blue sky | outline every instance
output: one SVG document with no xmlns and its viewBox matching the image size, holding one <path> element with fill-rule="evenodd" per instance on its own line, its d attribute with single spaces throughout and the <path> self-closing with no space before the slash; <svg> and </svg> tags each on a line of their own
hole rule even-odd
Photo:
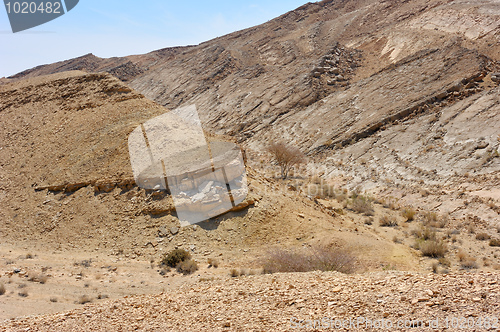
<svg viewBox="0 0 500 332">
<path fill-rule="evenodd" d="M 306 0 L 267 0 L 169 1 L 91 0 L 80 0 L 75 8 L 61 17 L 37 27 L 13 34 L 8 21 L 5 6 L 0 6 L 0 77 L 8 76 L 35 66 L 67 59 L 90 53 L 100 57 L 124 56 L 134 54 L 140 54 L 165 47 L 195 44 L 232 32 L 260 24 L 296 8 L 307 2 Z"/>
</svg>

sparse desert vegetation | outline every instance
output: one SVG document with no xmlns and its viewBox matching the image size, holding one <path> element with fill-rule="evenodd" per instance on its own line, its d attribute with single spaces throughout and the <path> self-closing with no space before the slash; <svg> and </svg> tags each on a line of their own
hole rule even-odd
<svg viewBox="0 0 500 332">
<path fill-rule="evenodd" d="M 350 203 L 350 208 L 355 212 L 363 214 L 367 216 L 372 216 L 374 215 L 374 211 L 371 200 L 369 197 L 362 195 L 355 195 L 352 199 Z"/>
<path fill-rule="evenodd" d="M 181 273 L 185 275 L 190 274 L 198 270 L 198 266 L 197 262 L 193 260 L 190 253 L 183 249 L 176 249 L 164 255 L 160 263 L 161 266 L 166 266 L 176 268 L 177 272 Z M 162 273 L 165 274 L 165 272 Z"/>
<path fill-rule="evenodd" d="M 266 150 L 271 154 L 273 159 L 280 168 L 282 180 L 288 177 L 290 171 L 296 166 L 301 164 L 305 162 L 305 155 L 297 148 L 289 144 L 282 142 L 274 142 L 268 145 Z"/>
<path fill-rule="evenodd" d="M 198 270 L 198 265 L 194 260 L 190 259 L 186 259 L 177 264 L 177 266 L 176 268 L 178 272 L 183 274 L 185 275 L 193 273 Z"/>
<path fill-rule="evenodd" d="M 176 268 L 178 264 L 184 261 L 192 259 L 191 258 L 191 254 L 185 250 L 183 249 L 175 249 L 168 253 L 164 255 L 164 256 L 161 261 L 161 265 L 170 266 L 168 267 Z"/>
<path fill-rule="evenodd" d="M 406 221 L 410 222 L 414 220 L 416 212 L 414 209 L 410 208 L 404 208 L 402 212 L 403 217 L 407 220 Z"/>
<path fill-rule="evenodd" d="M 316 247 L 309 250 L 302 250 L 304 251 L 277 248 L 270 251 L 269 252 L 263 262 L 263 269 L 264 273 L 288 272 L 303 272 L 319 270 L 322 271 L 336 271 L 344 273 L 352 273 L 355 269 L 355 259 L 352 254 L 346 252 L 338 248 L 334 248 Z"/>
<path fill-rule="evenodd" d="M 380 217 L 379 222 L 380 226 L 383 227 L 393 227 L 398 225 L 398 223 L 396 219 L 392 216 L 386 215 L 384 215 Z"/>
<path fill-rule="evenodd" d="M 489 246 L 494 247 L 500 247 L 500 239 L 491 239 L 489 242 Z"/>
<path fill-rule="evenodd" d="M 76 303 L 84 305 L 82 304 L 84 304 L 92 302 L 92 298 L 90 296 L 86 295 L 81 295 L 83 296 L 80 296 L 76 302 Z"/>
</svg>

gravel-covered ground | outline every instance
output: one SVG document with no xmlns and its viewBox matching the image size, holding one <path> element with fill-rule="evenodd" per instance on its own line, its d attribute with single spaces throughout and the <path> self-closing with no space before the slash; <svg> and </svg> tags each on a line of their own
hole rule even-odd
<svg viewBox="0 0 500 332">
<path fill-rule="evenodd" d="M 130 297 L 98 304 L 90 304 L 80 309 L 52 315 L 18 318 L 0 323 L 0 330 L 8 331 L 234 331 L 346 330 L 410 330 L 414 331 L 459 330 L 500 330 L 500 278 L 498 273 L 428 274 L 418 274 L 401 272 L 383 272 L 354 275 L 348 275 L 332 272 L 309 272 L 252 276 L 194 281 L 184 284 L 174 293 L 163 293 L 158 295 Z"/>
</svg>

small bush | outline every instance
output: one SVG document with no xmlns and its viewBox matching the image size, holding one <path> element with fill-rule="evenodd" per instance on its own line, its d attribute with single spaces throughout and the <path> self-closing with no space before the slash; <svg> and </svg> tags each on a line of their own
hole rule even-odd
<svg viewBox="0 0 500 332">
<path fill-rule="evenodd" d="M 447 251 L 446 245 L 441 241 L 433 240 L 427 240 L 418 244 L 418 247 L 424 256 L 435 258 L 444 257 L 444 256 Z"/>
<path fill-rule="evenodd" d="M 433 273 L 438 273 L 438 268 L 439 264 L 436 262 L 435 261 L 432 265 L 432 269 Z"/>
<path fill-rule="evenodd" d="M 458 258 L 460 262 L 462 262 L 468 258 L 467 252 L 466 254 L 464 251 L 460 249 L 457 254 L 457 258 Z"/>
<path fill-rule="evenodd" d="M 465 269 L 477 269 L 478 267 L 478 265 L 475 259 L 471 257 L 466 258 L 461 264 L 461 267 Z"/>
<path fill-rule="evenodd" d="M 491 239 L 489 243 L 489 246 L 496 247 L 500 247 L 500 240 L 498 239 Z"/>
<path fill-rule="evenodd" d="M 177 265 L 177 271 L 185 275 L 191 274 L 198 270 L 198 267 L 197 262 L 191 259 L 186 259 L 188 260 L 184 260 Z"/>
<path fill-rule="evenodd" d="M 28 281 L 35 282 L 40 282 L 38 283 L 44 284 L 47 282 L 48 278 L 48 276 L 44 274 L 39 274 L 29 273 L 28 276 Z"/>
<path fill-rule="evenodd" d="M 84 304 L 92 302 L 92 300 L 89 296 L 85 295 L 83 295 L 79 297 L 77 301 L 78 304 Z"/>
<path fill-rule="evenodd" d="M 372 204 L 369 198 L 365 196 L 357 196 L 352 199 L 351 205 L 351 209 L 356 212 L 364 214 L 368 216 L 373 216 L 374 214 L 374 208 L 373 210 Z"/>
<path fill-rule="evenodd" d="M 373 223 L 373 217 L 367 217 L 369 218 L 365 219 L 364 224 L 368 225 L 372 225 Z"/>
<path fill-rule="evenodd" d="M 3 283 L 0 283 L 0 295 L 4 295 L 6 291 L 5 287 Z"/>
<path fill-rule="evenodd" d="M 402 212 L 403 217 L 406 218 L 406 221 L 409 222 L 414 220 L 415 216 L 416 213 L 414 209 L 410 208 L 405 208 Z"/>
<path fill-rule="evenodd" d="M 164 255 L 164 256 L 160 263 L 161 265 L 165 265 L 173 268 L 177 267 L 178 264 L 184 261 L 192 259 L 190 253 L 183 249 L 176 249 L 172 251 Z"/>
<path fill-rule="evenodd" d="M 381 227 L 393 227 L 398 225 L 397 221 L 395 220 L 391 217 L 387 215 L 385 215 L 380 218 L 379 223 Z"/>
<path fill-rule="evenodd" d="M 233 277 L 239 277 L 240 275 L 240 273 L 238 269 L 237 269 L 234 268 L 230 270 L 230 276 Z"/>
<path fill-rule="evenodd" d="M 55 303 L 59 301 L 58 300 L 56 297 L 51 297 L 50 299 L 50 303 L 51 302 Z"/>
<path fill-rule="evenodd" d="M 354 271 L 355 259 L 352 255 L 338 248 L 324 248 L 318 247 L 303 252 L 281 249 L 277 249 L 270 251 L 264 260 L 263 269 L 264 273 L 289 272 L 303 272 L 319 270 L 322 271 L 336 271 L 344 273 L 350 273 Z"/>
<path fill-rule="evenodd" d="M 211 267 L 218 268 L 219 264 L 219 263 L 216 259 L 212 258 L 209 258 L 208 261 L 209 267 Z"/>
<path fill-rule="evenodd" d="M 427 212 L 423 214 L 424 220 L 424 224 L 432 223 L 433 222 L 437 222 L 438 218 L 437 214 L 433 212 Z"/>
<path fill-rule="evenodd" d="M 490 238 L 490 237 L 487 233 L 481 232 L 483 233 L 477 233 L 475 238 L 478 240 L 482 241 L 489 240 Z"/>
<path fill-rule="evenodd" d="M 446 258 L 444 257 L 442 257 L 438 259 L 439 264 L 443 265 L 441 266 L 449 267 L 451 266 L 451 262 Z"/>
<path fill-rule="evenodd" d="M 22 297 L 26 297 L 28 296 L 28 292 L 27 289 L 23 288 L 19 293 L 18 291 L 18 296 Z"/>
<path fill-rule="evenodd" d="M 424 241 L 429 240 L 434 240 L 436 239 L 436 235 L 435 231 L 428 227 L 421 227 L 420 229 L 412 231 L 413 235 L 419 239 Z"/>
</svg>

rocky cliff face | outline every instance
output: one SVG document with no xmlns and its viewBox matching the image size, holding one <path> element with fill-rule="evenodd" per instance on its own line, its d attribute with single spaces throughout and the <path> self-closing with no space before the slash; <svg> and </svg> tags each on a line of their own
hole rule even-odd
<svg viewBox="0 0 500 332">
<path fill-rule="evenodd" d="M 469 2 L 465 1 L 404 1 L 325 1 L 307 4 L 262 25 L 227 35 L 196 46 L 160 50 L 144 55 L 121 58 L 103 59 L 90 55 L 52 65 L 39 67 L 14 75 L 15 79 L 71 69 L 80 69 L 92 72 L 106 71 L 123 80 L 149 98 L 171 109 L 183 105 L 196 103 L 206 128 L 218 133 L 238 136 L 241 141 L 250 140 L 256 148 L 271 133 L 294 141 L 310 151 L 322 146 L 362 136 L 387 122 L 387 117 L 395 119 L 427 103 L 435 96 L 439 96 L 464 80 L 463 85 L 474 79 L 499 70 L 496 61 L 500 60 L 500 7 L 496 1 Z M 320 129 L 312 113 L 322 116 Z M 358 94 L 362 96 L 360 100 L 353 101 Z M 295 128 L 299 120 L 302 130 Z M 311 123 L 302 123 L 305 116 Z M 346 127 L 354 127 L 346 133 Z"/>
<path fill-rule="evenodd" d="M 325 174 L 338 174 L 339 162 L 348 163 L 342 174 L 357 179 L 351 185 L 366 184 L 369 176 L 380 182 L 382 174 L 392 181 L 413 184 L 417 179 L 425 185 L 431 185 L 457 175 L 456 182 L 461 184 L 463 174 L 482 174 L 486 176 L 480 183 L 491 183 L 500 168 L 498 154 L 498 86 L 500 79 L 500 3 L 492 0 L 475 1 L 413 0 L 404 2 L 390 1 L 325 1 L 309 3 L 264 24 L 234 33 L 194 46 L 163 49 L 146 54 L 122 58 L 100 59 L 90 54 L 82 57 L 28 70 L 3 81 L 13 81 L 45 74 L 75 69 L 91 72 L 109 72 L 148 98 L 170 109 L 183 105 L 196 104 L 205 129 L 217 134 L 231 135 L 250 149 L 260 152 L 269 140 L 283 139 L 300 147 L 313 159 L 328 166 Z M 372 162 L 376 170 L 373 174 L 365 168 L 368 161 Z M 84 101 L 75 107 L 87 107 Z M 422 171 L 434 175 L 422 176 Z"/>
</svg>

